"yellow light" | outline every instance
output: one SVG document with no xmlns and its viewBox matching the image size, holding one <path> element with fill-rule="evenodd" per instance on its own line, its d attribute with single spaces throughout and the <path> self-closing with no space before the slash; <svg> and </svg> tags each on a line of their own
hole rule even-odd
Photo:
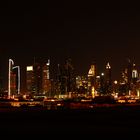
<svg viewBox="0 0 140 140">
<path fill-rule="evenodd" d="M 125 103 L 127 101 L 125 100 L 121 99 L 123 100 L 118 100 L 119 103 Z"/>
<path fill-rule="evenodd" d="M 131 99 L 127 101 L 130 103 L 135 103 L 137 101 L 135 100 L 131 100 Z"/>
<path fill-rule="evenodd" d="M 117 84 L 119 82 L 115 80 L 114 83 L 115 84 Z"/>
<path fill-rule="evenodd" d="M 33 71 L 33 66 L 27 66 L 26 70 L 29 71 Z"/>
<path fill-rule="evenodd" d="M 94 99 L 95 95 L 95 89 L 96 88 L 92 87 L 92 96 Z"/>
<path fill-rule="evenodd" d="M 26 95 L 23 95 L 23 98 L 26 99 Z"/>
<path fill-rule="evenodd" d="M 140 91 L 138 89 L 137 92 L 137 96 L 140 97 Z"/>
</svg>

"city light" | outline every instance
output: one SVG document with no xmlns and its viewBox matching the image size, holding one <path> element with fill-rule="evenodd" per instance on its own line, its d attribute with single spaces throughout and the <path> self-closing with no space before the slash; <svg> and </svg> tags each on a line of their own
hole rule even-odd
<svg viewBox="0 0 140 140">
<path fill-rule="evenodd" d="M 33 71 L 33 66 L 27 66 L 26 69 L 28 71 Z"/>
<path fill-rule="evenodd" d="M 101 73 L 101 76 L 104 76 L 104 73 Z"/>
<path fill-rule="evenodd" d="M 118 81 L 116 80 L 115 79 L 114 84 L 118 84 Z"/>
<path fill-rule="evenodd" d="M 20 102 L 20 98 L 28 102 L 26 106 L 29 102 L 29 106 L 35 106 L 31 102 L 37 101 L 42 102 L 48 101 L 54 103 L 61 99 L 62 99 L 62 102 L 66 100 L 70 99 L 70 108 L 82 108 L 86 106 L 83 101 L 91 101 L 89 106 L 93 106 L 94 101 L 91 100 L 98 99 L 95 97 L 99 97 L 98 101 L 96 101 L 97 106 L 101 106 L 97 103 L 102 101 L 102 104 L 109 102 L 105 99 L 108 97 L 112 99 L 116 104 L 122 103 L 129 104 L 140 104 L 140 80 L 138 70 L 135 65 L 130 65 L 123 69 L 122 74 L 120 79 L 114 80 L 112 78 L 112 70 L 110 64 L 105 65 L 105 71 L 104 71 L 98 75 L 99 71 L 98 72 L 95 65 L 91 65 L 87 75 L 75 76 L 72 65 L 68 60 L 66 65 L 61 66 L 61 69 L 58 69 L 58 77 L 55 79 L 51 79 L 50 68 L 51 68 L 50 61 L 43 63 L 35 63 L 32 65 L 26 66 L 26 78 L 25 76 L 26 84 L 26 90 L 23 94 L 21 90 L 21 85 L 23 82 L 21 76 L 21 71 L 20 66 L 16 66 L 13 60 L 9 58 L 8 77 L 8 90 L 7 99 L 14 100 L 12 101 Z M 64 103 L 59 103 L 52 106 L 58 107 L 58 106 Z M 43 105 L 45 103 L 42 103 L 42 107 Z M 81 101 L 80 103 L 77 101 Z"/>
</svg>

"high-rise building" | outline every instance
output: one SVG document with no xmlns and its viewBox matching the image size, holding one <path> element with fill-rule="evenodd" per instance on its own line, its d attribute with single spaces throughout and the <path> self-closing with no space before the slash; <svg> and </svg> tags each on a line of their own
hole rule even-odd
<svg viewBox="0 0 140 140">
<path fill-rule="evenodd" d="M 8 79 L 8 98 L 12 98 L 11 97 L 16 95 L 20 95 L 20 67 L 18 66 L 14 66 L 14 61 L 11 59 L 9 59 L 9 64 Z"/>
<path fill-rule="evenodd" d="M 12 73 L 11 77 L 12 75 L 14 80 L 15 78 L 14 82 L 15 80 L 14 84 L 15 82 L 15 92 L 16 90 L 15 95 L 20 95 L 20 82 L 21 84 L 20 79 L 20 67 L 18 66 L 16 66 L 12 68 Z"/>
<path fill-rule="evenodd" d="M 75 92 L 76 84 L 76 78 L 74 72 L 74 68 L 72 64 L 71 59 L 67 59 L 64 65 L 58 65 L 58 80 L 59 90 L 61 95 L 69 95 L 74 92 Z"/>
<path fill-rule="evenodd" d="M 43 94 L 48 95 L 46 96 L 50 96 L 51 88 L 50 74 L 50 60 L 48 60 L 48 61 L 44 66 L 43 64 L 42 71 L 42 90 Z"/>
<path fill-rule="evenodd" d="M 38 63 L 36 63 L 32 66 L 27 66 L 26 73 L 26 79 L 27 89 L 27 93 L 29 93 L 34 96 L 37 95 L 41 94 L 42 92 L 42 68 L 40 64 Z"/>
<path fill-rule="evenodd" d="M 71 59 L 67 59 L 65 64 L 64 66 L 65 76 L 66 76 L 67 90 L 68 94 L 70 92 L 74 92 L 75 91 L 76 81 L 75 82 L 76 78 L 74 72 L 74 68 L 72 62 L 72 60 Z"/>
<path fill-rule="evenodd" d="M 88 81 L 86 76 L 77 76 L 76 79 L 76 88 L 77 94 L 80 94 L 82 96 L 86 96 L 87 92 L 87 89 Z"/>
<path fill-rule="evenodd" d="M 93 94 L 95 93 L 93 92 L 95 89 L 96 81 L 96 65 L 94 64 L 92 64 L 88 72 L 88 94 L 87 92 L 88 96 L 95 96 Z M 94 89 L 94 90 L 93 90 L 93 89 Z"/>
<path fill-rule="evenodd" d="M 111 85 L 112 84 L 111 73 L 111 67 L 109 63 L 109 61 L 106 66 L 106 71 L 105 75 L 106 77 L 106 81 L 107 85 Z"/>
<path fill-rule="evenodd" d="M 120 94 L 124 93 L 122 94 L 124 95 L 131 95 L 132 91 L 133 93 L 138 79 L 138 72 L 136 68 L 136 65 L 129 60 L 131 59 L 128 59 L 127 67 L 125 69 L 122 73 L 122 77 L 120 78 L 122 78 L 120 84 L 120 89 L 119 87 L 120 91 Z"/>
<path fill-rule="evenodd" d="M 46 64 L 40 62 L 40 63 L 35 62 L 32 66 L 27 66 L 26 73 L 26 77 L 27 89 L 27 93 L 28 93 L 34 96 L 40 96 L 44 95 L 49 96 L 51 91 L 50 92 L 51 88 L 50 75 L 50 61 L 49 59 L 47 63 L 44 63 Z"/>
<path fill-rule="evenodd" d="M 36 62 L 36 64 L 35 62 L 33 66 L 34 72 L 33 70 L 34 74 L 34 95 L 41 95 L 42 93 L 42 64 Z"/>
<path fill-rule="evenodd" d="M 100 80 L 100 85 L 99 83 L 100 87 L 99 92 L 100 95 L 104 95 L 106 93 L 105 88 L 105 74 L 103 73 L 101 73 L 100 78 L 97 80 Z"/>
<path fill-rule="evenodd" d="M 26 83 L 27 87 L 26 85 L 27 90 L 27 94 L 30 95 L 32 95 L 33 94 L 35 89 L 34 84 L 34 74 L 33 69 L 34 71 L 33 66 L 27 66 L 26 69 Z"/>
<path fill-rule="evenodd" d="M 16 94 L 16 74 L 13 72 L 11 72 L 10 77 L 10 81 L 11 81 L 10 85 L 11 95 L 12 96 Z"/>
<path fill-rule="evenodd" d="M 111 67 L 109 63 L 109 61 L 106 66 L 105 77 L 105 94 L 111 94 L 112 90 L 112 82 L 111 71 Z"/>
<path fill-rule="evenodd" d="M 136 66 L 137 65 L 133 64 L 132 73 L 132 83 L 135 84 L 136 84 L 136 83 L 138 79 L 138 69 L 137 71 Z"/>
</svg>

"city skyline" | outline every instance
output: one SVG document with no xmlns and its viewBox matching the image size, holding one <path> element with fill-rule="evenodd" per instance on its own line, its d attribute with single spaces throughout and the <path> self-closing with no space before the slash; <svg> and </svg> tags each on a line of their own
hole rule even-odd
<svg viewBox="0 0 140 140">
<path fill-rule="evenodd" d="M 135 70 L 136 70 L 138 75 L 137 76 L 139 81 L 140 75 L 140 69 L 138 68 L 136 63 L 135 63 L 129 59 L 127 59 L 126 63 L 122 65 L 124 66 L 119 73 L 118 71 L 119 75 L 117 78 L 113 75 L 115 70 L 110 63 L 111 62 L 105 62 L 107 63 L 103 66 L 104 68 L 105 69 L 101 70 L 98 68 L 98 64 L 95 61 L 89 65 L 86 69 L 88 70 L 83 74 L 81 74 L 76 70 L 72 59 L 68 59 L 64 60 L 63 63 L 59 63 L 56 65 L 52 64 L 54 63 L 49 59 L 34 58 L 32 62 L 33 63 L 27 63 L 23 68 L 23 65 L 15 66 L 17 65 L 16 60 L 10 59 L 9 58 L 9 62 L 12 62 L 13 66 L 12 65 L 13 69 L 19 67 L 20 71 L 20 74 L 18 74 L 21 78 L 21 89 L 22 91 L 26 91 L 26 78 L 27 67 L 32 67 L 33 70 L 33 66 L 37 65 L 39 66 L 48 65 L 49 63 L 49 77 L 50 81 L 51 79 L 55 81 L 57 80 L 57 76 L 59 73 L 58 66 L 64 66 L 65 68 L 65 64 L 70 60 L 71 63 L 74 71 L 73 70 L 76 79 L 77 76 L 81 76 L 88 77 L 88 76 L 90 72 L 90 68 L 93 67 L 94 67 L 92 71 L 93 73 L 94 71 L 94 76 L 100 76 L 103 74 L 105 74 L 106 77 L 106 69 L 110 69 L 111 71 L 110 75 L 111 77 L 111 83 L 116 80 L 121 82 L 121 81 L 123 74 L 127 73 L 126 70 L 130 68 L 128 67 L 134 67 L 134 71 Z M 3 85 L 4 89 L 8 89 L 8 85 L 9 75 L 8 69 L 10 70 L 11 68 L 9 67 L 6 71 L 5 75 L 4 77 L 4 72 L 3 74 L 1 70 L 1 78 Z M 132 77 L 134 73 L 130 72 L 130 74 Z M 133 68 L 131 68 L 132 69 L 133 71 Z M 8 62 L 7 63 L 8 65 Z"/>
<path fill-rule="evenodd" d="M 0 111 L 1 137 L 19 138 L 38 138 L 47 138 L 56 136 L 58 139 L 65 136 L 73 138 L 82 137 L 93 139 L 100 138 L 107 139 L 122 138 L 126 139 L 132 137 L 133 139 L 139 137 L 140 127 L 140 35 L 140 12 L 139 3 L 131 1 L 124 2 L 122 1 L 69 1 L 64 0 L 60 1 L 27 1 L 3 1 L 0 6 Z"/>
<path fill-rule="evenodd" d="M 114 70 L 113 75 L 116 79 L 120 75 L 120 71 L 124 68 L 124 64 L 126 63 L 126 59 L 129 58 L 140 67 L 139 50 L 139 44 L 140 46 L 139 37 L 139 26 L 140 20 L 139 16 L 138 7 L 131 3 L 123 3 L 118 1 L 118 3 L 110 2 L 94 2 L 94 4 L 86 3 L 88 2 L 82 3 L 74 2 L 76 3 L 60 2 L 55 3 L 51 2 L 48 2 L 47 5 L 42 3 L 27 3 L 29 4 L 18 2 L 19 3 L 10 2 L 3 5 L 1 9 L 2 11 L 0 17 L 1 17 L 0 48 L 0 58 L 2 70 L 6 76 L 7 62 L 9 58 L 15 59 L 17 64 L 24 68 L 26 64 L 31 64 L 33 61 L 33 57 L 37 57 L 50 58 L 54 66 L 59 63 L 63 63 L 66 58 L 72 58 L 75 68 L 81 75 L 86 74 L 90 66 L 94 61 L 97 63 L 100 70 L 103 71 L 105 66 L 108 61 Z"/>
</svg>

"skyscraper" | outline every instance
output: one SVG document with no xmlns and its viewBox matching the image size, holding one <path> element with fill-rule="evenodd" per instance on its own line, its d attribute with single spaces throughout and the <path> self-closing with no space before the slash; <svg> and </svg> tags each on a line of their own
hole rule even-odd
<svg viewBox="0 0 140 140">
<path fill-rule="evenodd" d="M 112 82 L 111 71 L 111 67 L 109 63 L 109 61 L 106 65 L 105 78 L 105 94 L 111 94 L 112 90 Z"/>
<path fill-rule="evenodd" d="M 79 97 L 80 96 L 86 96 L 87 92 L 87 87 L 88 83 L 87 76 L 77 76 L 76 79 L 76 91 Z"/>
<path fill-rule="evenodd" d="M 106 71 L 105 75 L 106 77 L 106 81 L 107 85 L 111 85 L 112 84 L 111 73 L 111 67 L 109 63 L 109 61 L 106 66 Z"/>
<path fill-rule="evenodd" d="M 46 96 L 50 96 L 51 88 L 50 74 L 50 60 L 48 60 L 48 61 L 44 66 L 43 64 L 42 71 L 42 90 L 43 94 L 48 95 Z"/>
<path fill-rule="evenodd" d="M 61 95 L 70 95 L 70 94 L 75 92 L 76 84 L 76 79 L 74 71 L 74 67 L 73 67 L 71 59 L 68 59 L 66 60 L 64 65 L 60 65 L 59 63 L 58 68 L 58 77 L 57 75 L 58 79 L 58 88 L 60 92 Z"/>
<path fill-rule="evenodd" d="M 34 75 L 34 95 L 41 95 L 42 93 L 42 64 L 40 63 L 35 62 L 33 66 L 34 71 L 33 69 Z"/>
<path fill-rule="evenodd" d="M 136 84 L 136 83 L 138 79 L 138 70 L 136 68 L 136 64 L 133 64 L 132 73 L 132 83 L 135 84 Z"/>
<path fill-rule="evenodd" d="M 27 88 L 26 86 L 27 90 L 27 94 L 29 95 L 32 95 L 33 94 L 35 89 L 34 88 L 34 77 L 33 66 L 27 66 L 26 69 L 26 82 Z"/>
<path fill-rule="evenodd" d="M 27 89 L 27 93 L 32 95 L 35 96 L 40 96 L 44 95 L 49 96 L 50 92 L 51 92 L 50 90 L 51 86 L 50 79 L 50 60 L 48 60 L 48 62 L 44 64 L 43 62 L 33 62 L 35 63 L 31 66 L 27 66 L 26 71 L 26 77 Z"/>
<path fill-rule="evenodd" d="M 21 83 L 20 76 L 21 78 L 20 73 L 20 67 L 19 66 L 14 66 L 12 69 L 12 73 L 14 78 L 15 76 L 14 80 L 15 78 L 15 83 L 16 93 L 14 94 L 19 95 L 20 95 L 20 85 Z"/>
<path fill-rule="evenodd" d="M 95 95 L 95 90 L 96 76 L 96 67 L 95 63 L 93 64 L 92 64 L 88 72 L 88 96 L 95 96 L 94 93 Z"/>
<path fill-rule="evenodd" d="M 9 64 L 8 79 L 8 98 L 10 98 L 14 95 L 19 95 L 20 93 L 20 67 L 18 66 L 14 66 L 14 61 L 11 59 L 9 59 Z"/>
</svg>

